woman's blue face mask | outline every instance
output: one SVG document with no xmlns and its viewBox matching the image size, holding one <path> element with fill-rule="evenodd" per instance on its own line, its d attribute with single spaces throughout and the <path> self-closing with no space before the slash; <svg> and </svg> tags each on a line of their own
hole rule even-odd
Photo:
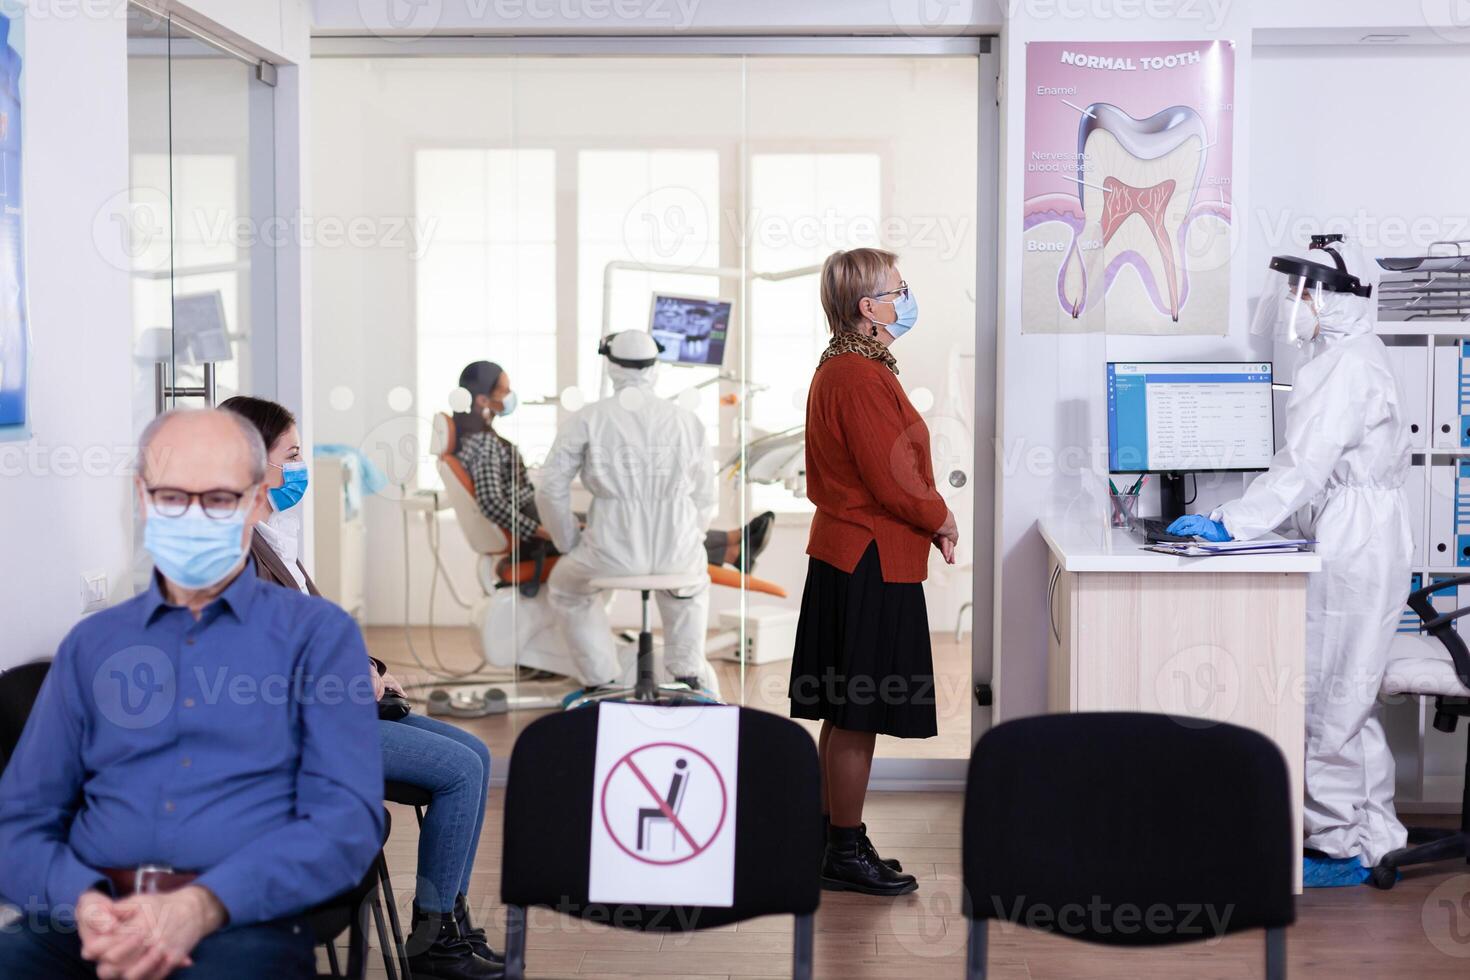
<svg viewBox="0 0 1470 980">
<path fill-rule="evenodd" d="M 269 489 L 268 493 L 273 509 L 281 513 L 295 506 L 303 499 L 308 487 L 308 468 L 305 461 L 293 461 L 277 467 L 282 470 L 283 484 L 279 487 Z"/>
<path fill-rule="evenodd" d="M 872 322 L 888 331 L 895 340 L 910 330 L 915 325 L 918 315 L 918 307 L 912 289 L 906 286 L 891 299 L 872 297 L 873 301 L 893 305 L 895 312 L 895 321 L 891 323 Z"/>
</svg>

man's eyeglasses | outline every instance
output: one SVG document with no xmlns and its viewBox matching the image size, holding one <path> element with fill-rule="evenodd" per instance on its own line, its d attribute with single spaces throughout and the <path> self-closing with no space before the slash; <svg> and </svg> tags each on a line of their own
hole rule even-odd
<svg viewBox="0 0 1470 980">
<path fill-rule="evenodd" d="M 192 492 L 176 488 L 164 487 L 144 488 L 158 514 L 165 517 L 180 517 L 188 510 L 193 501 L 198 500 L 207 517 L 218 520 L 228 519 L 236 514 L 242 500 L 253 487 L 241 492 L 222 488 L 198 492 Z"/>
<path fill-rule="evenodd" d="M 909 288 L 906 281 L 901 281 L 899 286 L 893 289 L 874 294 L 871 298 L 878 299 L 884 298 L 893 295 L 903 298 L 907 298 Z"/>
</svg>

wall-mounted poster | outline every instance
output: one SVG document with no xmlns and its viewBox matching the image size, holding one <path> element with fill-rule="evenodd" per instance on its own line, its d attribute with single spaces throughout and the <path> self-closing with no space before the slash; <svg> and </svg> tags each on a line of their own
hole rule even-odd
<svg viewBox="0 0 1470 980">
<path fill-rule="evenodd" d="M 24 7 L 15 0 L 0 0 L 0 438 L 19 438 L 29 434 L 28 398 L 28 340 L 24 256 L 24 220 L 22 186 L 22 53 L 24 49 Z"/>
<path fill-rule="evenodd" d="M 1228 330 L 1234 70 L 1234 48 L 1229 42 L 1154 42 L 1031 42 L 1027 47 L 1023 237 L 1023 333 L 1059 333 L 1104 330 L 1110 333 L 1162 335 L 1225 334 Z"/>
</svg>

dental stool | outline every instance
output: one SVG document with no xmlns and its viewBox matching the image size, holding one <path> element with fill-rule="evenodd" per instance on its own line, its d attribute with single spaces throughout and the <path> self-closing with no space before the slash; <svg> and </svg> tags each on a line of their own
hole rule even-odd
<svg viewBox="0 0 1470 980">
<path fill-rule="evenodd" d="M 1434 697 L 1434 728 L 1452 734 L 1461 718 L 1470 717 L 1470 650 L 1452 624 L 1457 619 L 1470 613 L 1470 607 L 1444 612 L 1433 606 L 1431 598 L 1434 593 L 1470 583 L 1470 575 L 1458 575 L 1441 580 L 1410 594 L 1407 605 L 1421 618 L 1425 635 L 1402 634 L 1395 637 L 1381 689 L 1383 694 Z M 1409 846 L 1388 853 L 1370 873 L 1370 882 L 1380 889 L 1392 888 L 1402 867 L 1460 858 L 1470 864 L 1470 756 L 1467 760 L 1459 830 L 1409 828 Z"/>
<path fill-rule="evenodd" d="M 623 701 L 654 704 L 722 704 L 719 700 L 704 692 L 698 691 L 682 683 L 656 684 L 654 678 L 654 654 L 650 612 L 651 594 L 655 591 L 686 589 L 709 581 L 705 571 L 695 573 L 606 576 L 592 579 L 589 584 L 600 590 L 635 590 L 641 594 L 641 627 L 638 636 L 636 685 L 632 688 L 613 688 L 582 695 L 566 703 L 566 709 L 571 710 L 602 701 Z"/>
</svg>

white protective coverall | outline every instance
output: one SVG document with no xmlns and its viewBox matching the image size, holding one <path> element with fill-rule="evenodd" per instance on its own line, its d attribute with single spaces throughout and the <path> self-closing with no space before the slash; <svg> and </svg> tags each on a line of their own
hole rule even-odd
<svg viewBox="0 0 1470 980">
<path fill-rule="evenodd" d="M 1257 537 L 1294 518 L 1299 535 L 1315 539 L 1323 570 L 1309 577 L 1307 602 L 1305 796 L 1306 845 L 1335 858 L 1357 857 L 1368 867 L 1406 842 L 1406 832 L 1393 811 L 1394 764 L 1377 711 L 1377 700 L 1391 644 L 1410 586 L 1412 539 L 1403 487 L 1410 465 L 1411 441 L 1402 417 L 1401 397 L 1385 346 L 1375 334 L 1375 299 L 1324 291 L 1317 317 L 1321 331 L 1305 344 L 1287 404 L 1284 446 L 1241 498 L 1225 504 L 1212 514 L 1237 540 Z M 1336 244 L 1349 272 L 1367 283 L 1377 283 L 1377 268 L 1349 243 Z M 1307 258 L 1330 265 L 1331 258 L 1314 249 Z"/>
<path fill-rule="evenodd" d="M 584 407 L 561 427 L 537 480 L 536 504 L 542 521 L 562 555 L 548 578 L 549 597 L 565 642 L 586 686 L 623 681 L 603 594 L 588 584 L 598 576 L 700 572 L 709 569 L 704 537 L 717 508 L 715 477 L 702 421 L 693 413 L 653 393 L 652 374 L 658 367 L 636 368 L 608 364 L 614 395 Z M 701 585 L 678 593 L 662 591 L 654 593 L 663 629 L 663 680 L 697 676 L 705 690 L 718 694 L 717 682 L 704 654 L 709 602 L 707 577 Z M 592 497 L 584 531 L 572 511 L 569 488 L 578 474 Z"/>
</svg>

